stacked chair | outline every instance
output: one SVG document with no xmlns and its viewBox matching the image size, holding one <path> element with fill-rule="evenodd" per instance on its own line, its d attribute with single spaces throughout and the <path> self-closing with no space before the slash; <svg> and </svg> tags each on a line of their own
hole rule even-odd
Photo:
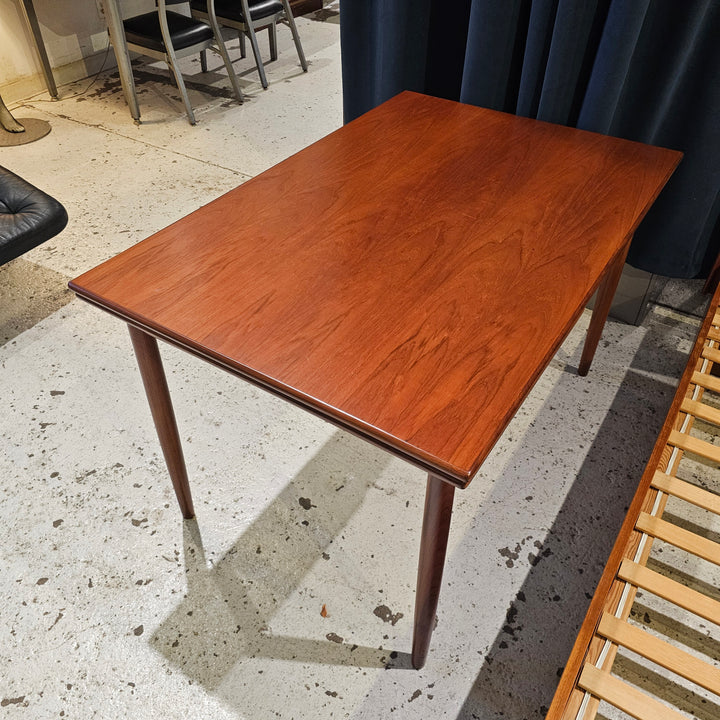
<svg viewBox="0 0 720 720">
<path fill-rule="evenodd" d="M 183 100 L 190 123 L 195 124 L 195 117 L 178 63 L 179 58 L 200 53 L 202 72 L 207 72 L 207 48 L 215 48 L 222 57 L 236 98 L 242 104 L 243 95 L 222 36 L 222 28 L 233 28 L 239 32 L 241 56 L 245 57 L 245 36 L 249 37 L 263 89 L 268 85 L 257 41 L 256 31 L 268 28 L 271 60 L 277 60 L 277 24 L 282 21 L 290 28 L 303 71 L 307 71 L 307 64 L 288 0 L 165 0 L 156 0 L 157 9 L 122 20 L 127 49 L 152 58 L 165 61 L 172 72 Z M 169 11 L 168 6 L 182 6 L 185 12 Z"/>
</svg>

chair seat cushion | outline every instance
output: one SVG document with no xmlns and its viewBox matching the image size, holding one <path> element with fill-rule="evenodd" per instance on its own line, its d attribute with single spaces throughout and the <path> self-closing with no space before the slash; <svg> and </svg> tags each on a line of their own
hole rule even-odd
<svg viewBox="0 0 720 720">
<path fill-rule="evenodd" d="M 157 11 L 153 11 L 124 20 L 123 24 L 127 41 L 143 47 L 161 52 L 165 51 L 161 32 L 159 16 Z M 213 38 L 213 32 L 209 25 L 200 21 L 172 11 L 167 11 L 168 25 L 174 49 L 180 50 Z"/>
<path fill-rule="evenodd" d="M 7 169 L 0 167 L 0 264 L 4 264 L 61 232 L 67 224 L 68 218 L 66 210 L 58 201 Z"/>
<path fill-rule="evenodd" d="M 249 1 L 250 18 L 254 21 L 269 17 L 284 10 L 283 3 L 279 0 L 258 0 L 256 2 Z M 245 20 L 239 0 L 215 0 L 215 10 L 217 18 L 224 18 L 244 24 Z M 208 13 L 207 6 L 207 0 L 191 0 L 191 9 L 204 13 Z"/>
</svg>

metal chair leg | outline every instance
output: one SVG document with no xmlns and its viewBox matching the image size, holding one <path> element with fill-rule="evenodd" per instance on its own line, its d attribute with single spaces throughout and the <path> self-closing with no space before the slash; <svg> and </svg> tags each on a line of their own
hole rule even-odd
<svg viewBox="0 0 720 720">
<path fill-rule="evenodd" d="M 245 35 L 243 31 L 239 31 L 239 44 L 240 48 L 241 58 L 246 58 L 246 48 Z"/>
<path fill-rule="evenodd" d="M 254 28 L 249 23 L 247 32 L 255 60 L 258 72 L 263 89 L 267 89 L 268 85 L 264 69 L 263 61 L 262 61 Z"/>
<path fill-rule="evenodd" d="M 307 72 L 308 67 L 293 15 L 289 5 L 289 0 L 282 0 L 285 10 L 286 20 L 292 34 L 294 43 L 297 51 L 301 66 L 304 72 Z"/>
<path fill-rule="evenodd" d="M 190 124 L 195 125 L 196 121 L 181 72 L 177 66 L 177 59 L 173 47 L 166 14 L 165 0 L 158 0 L 160 26 L 165 52 L 165 60 L 175 76 L 176 83 L 183 99 Z"/>
<path fill-rule="evenodd" d="M 277 27 L 275 22 L 272 22 L 268 27 L 270 55 L 272 61 L 277 61 L 278 57 L 277 40 Z"/>
<path fill-rule="evenodd" d="M 244 96 L 240 87 L 238 79 L 235 73 L 227 50 L 221 38 L 216 37 L 216 39 L 220 53 L 223 59 L 234 92 L 237 99 L 241 105 L 244 101 Z"/>
<path fill-rule="evenodd" d="M 204 74 L 208 71 L 207 60 L 207 54 L 206 50 L 202 50 L 200 53 L 200 58 L 201 70 Z"/>
<path fill-rule="evenodd" d="M 181 72 L 176 66 L 176 59 L 170 57 L 170 53 L 168 53 L 168 65 L 175 77 L 176 83 L 183 99 L 190 124 L 195 126 L 196 122 L 195 117 Z"/>
<path fill-rule="evenodd" d="M 234 92 L 236 97 L 242 105 L 244 97 L 237 77 L 235 73 L 223 39 L 221 29 L 218 23 L 215 11 L 214 0 L 209 0 L 208 4 L 210 24 L 214 34 L 215 42 L 222 57 Z"/>
<path fill-rule="evenodd" d="M 248 3 L 248 0 L 241 0 L 241 4 L 243 15 L 245 19 L 246 34 L 249 38 L 263 89 L 267 89 L 268 85 L 261 56 L 260 55 L 256 34 L 251 20 L 251 16 Z"/>
<path fill-rule="evenodd" d="M 130 58 L 119 10 L 116 2 L 109 0 L 100 0 L 108 25 L 108 32 L 116 59 L 124 95 L 134 121 L 138 126 L 141 122 L 140 113 Z"/>
</svg>

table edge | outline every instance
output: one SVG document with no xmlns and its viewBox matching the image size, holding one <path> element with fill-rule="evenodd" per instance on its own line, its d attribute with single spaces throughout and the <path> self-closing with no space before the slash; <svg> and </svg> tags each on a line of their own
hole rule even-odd
<svg viewBox="0 0 720 720">
<path fill-rule="evenodd" d="M 447 464 L 436 463 L 399 442 L 393 442 L 385 435 L 379 432 L 373 432 L 373 428 L 359 421 L 354 424 L 349 416 L 338 412 L 333 408 L 318 402 L 314 403 L 304 395 L 292 393 L 286 386 L 274 384 L 265 376 L 254 374 L 248 369 L 234 363 L 220 354 L 211 352 L 183 339 L 164 328 L 148 323 L 142 319 L 104 302 L 83 290 L 72 281 L 67 284 L 78 298 L 102 310 L 132 326 L 148 334 L 209 363 L 311 413 L 352 434 L 385 450 L 407 462 L 459 488 L 465 489 L 478 471 L 474 468 L 467 472 Z"/>
</svg>

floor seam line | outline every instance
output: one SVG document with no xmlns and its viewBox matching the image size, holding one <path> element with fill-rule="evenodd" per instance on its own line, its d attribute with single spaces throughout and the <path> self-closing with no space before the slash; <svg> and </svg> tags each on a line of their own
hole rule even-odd
<svg viewBox="0 0 720 720">
<path fill-rule="evenodd" d="M 167 148 L 142 139 L 134 138 L 100 124 L 91 123 L 76 119 L 60 113 L 54 113 L 43 108 L 39 108 L 25 101 L 17 106 L 40 112 L 44 112 L 58 119 L 66 120 L 89 128 L 94 128 L 108 133 L 117 137 L 141 144 L 147 147 L 169 153 L 210 166 L 252 179 L 254 175 L 250 173 L 228 167 Z"/>
</svg>

